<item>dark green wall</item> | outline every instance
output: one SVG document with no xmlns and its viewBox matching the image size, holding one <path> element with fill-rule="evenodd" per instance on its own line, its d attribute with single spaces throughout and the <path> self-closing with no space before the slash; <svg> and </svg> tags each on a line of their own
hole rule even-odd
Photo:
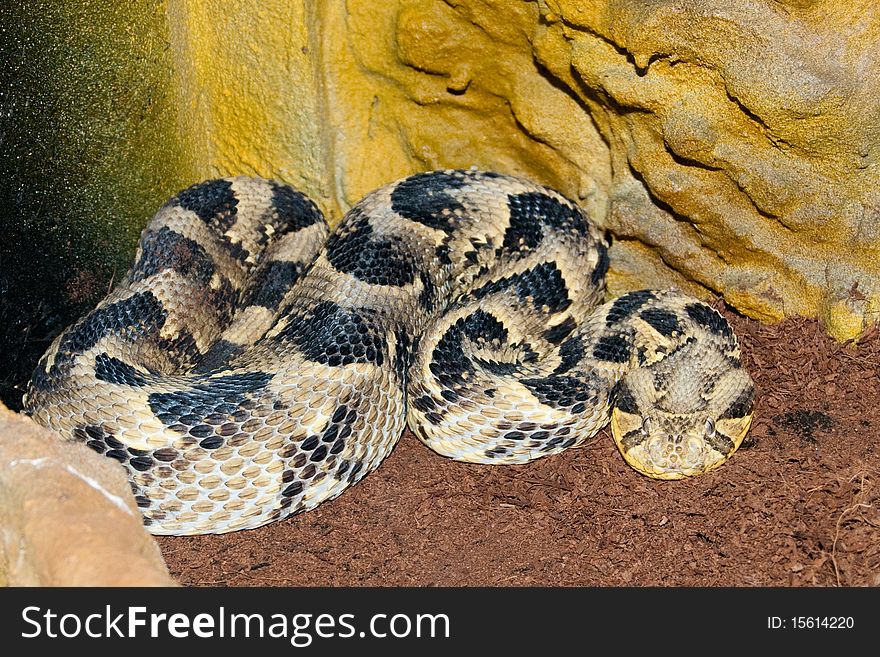
<svg viewBox="0 0 880 657">
<path fill-rule="evenodd" d="M 57 333 L 105 295 L 112 280 L 118 280 L 129 266 L 140 229 L 165 198 L 192 181 L 184 170 L 177 140 L 171 66 L 167 43 L 164 3 L 143 0 L 132 2 L 6 0 L 0 3 L 0 400 L 18 410 L 24 386 L 37 361 Z"/>
</svg>

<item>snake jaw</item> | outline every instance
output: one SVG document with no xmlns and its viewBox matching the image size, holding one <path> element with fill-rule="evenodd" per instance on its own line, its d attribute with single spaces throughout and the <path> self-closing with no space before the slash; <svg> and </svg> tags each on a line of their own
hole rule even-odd
<svg viewBox="0 0 880 657">
<path fill-rule="evenodd" d="M 633 369 L 615 387 L 611 421 L 612 435 L 626 462 L 640 473 L 653 478 L 671 480 L 699 475 L 715 469 L 731 457 L 741 444 L 750 426 L 754 395 L 754 384 L 744 368 L 731 366 L 720 351 L 710 355 L 696 342 L 687 342 L 684 347 L 650 367 Z"/>
<path fill-rule="evenodd" d="M 740 445 L 749 428 L 750 416 L 734 420 L 677 416 L 664 417 L 647 415 L 630 414 L 615 408 L 612 413 L 611 424 L 612 436 L 626 462 L 637 471 L 655 479 L 674 480 L 703 474 L 716 468 L 726 461 Z"/>
</svg>

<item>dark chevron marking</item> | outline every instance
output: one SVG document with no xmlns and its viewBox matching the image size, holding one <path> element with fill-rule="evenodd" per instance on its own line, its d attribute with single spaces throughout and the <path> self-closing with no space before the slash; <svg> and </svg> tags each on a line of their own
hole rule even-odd
<svg viewBox="0 0 880 657">
<path fill-rule="evenodd" d="M 277 309 L 283 297 L 303 274 L 304 270 L 302 265 L 286 261 L 271 261 L 258 268 L 243 300 L 241 306 L 257 305 L 273 310 Z"/>
<path fill-rule="evenodd" d="M 135 294 L 130 297 L 107 305 L 97 309 L 68 331 L 61 340 L 53 364 L 47 374 L 45 370 L 46 356 L 42 358 L 33 375 L 31 383 L 38 391 L 51 389 L 53 378 L 67 374 L 76 357 L 92 348 L 100 341 L 111 334 L 119 335 L 122 340 L 131 342 L 141 338 L 155 338 L 164 324 L 168 314 L 153 293 L 148 291 Z"/>
<path fill-rule="evenodd" d="M 148 396 L 148 403 L 155 416 L 168 427 L 182 434 L 188 433 L 199 440 L 213 438 L 200 446 L 210 449 L 215 449 L 221 445 L 224 438 L 216 434 L 223 433 L 213 423 L 221 418 L 233 416 L 243 410 L 242 406 L 267 386 L 273 375 L 261 372 L 248 373 L 204 378 L 201 383 L 192 386 L 188 389 L 167 393 L 153 393 Z"/>
<path fill-rule="evenodd" d="M 752 410 L 754 399 L 754 388 L 750 386 L 741 393 L 719 417 L 719 419 L 732 419 L 745 417 Z"/>
<path fill-rule="evenodd" d="M 607 247 L 601 241 L 596 243 L 596 247 L 598 252 L 598 260 L 595 268 L 591 274 L 591 283 L 595 286 L 599 285 L 606 275 L 610 265 L 610 260 Z"/>
<path fill-rule="evenodd" d="M 156 335 L 165 322 L 167 314 L 159 300 L 150 291 L 144 291 L 127 298 L 104 306 L 94 311 L 83 321 L 66 334 L 59 346 L 59 353 L 80 354 L 92 348 L 102 339 L 111 334 L 117 334 L 129 341 L 140 337 Z"/>
<path fill-rule="evenodd" d="M 689 317 L 699 324 L 712 332 L 723 336 L 728 339 L 733 339 L 733 334 L 727 321 L 718 313 L 709 307 L 701 303 L 692 303 L 685 306 L 685 310 Z"/>
<path fill-rule="evenodd" d="M 681 327 L 674 313 L 660 308 L 650 308 L 641 312 L 639 316 L 649 324 L 662 335 L 668 337 L 681 332 Z"/>
<path fill-rule="evenodd" d="M 627 452 L 633 448 L 643 443 L 647 437 L 645 433 L 638 428 L 627 433 L 621 438 L 620 443 L 623 449 Z"/>
<path fill-rule="evenodd" d="M 565 321 L 547 330 L 544 334 L 545 339 L 554 344 L 558 344 L 568 337 L 573 330 L 577 328 L 577 324 L 573 317 L 568 317 Z"/>
<path fill-rule="evenodd" d="M 640 412 L 634 397 L 626 382 L 622 380 L 617 385 L 612 394 L 613 405 L 617 407 L 619 410 L 628 414 L 636 414 Z"/>
<path fill-rule="evenodd" d="M 517 197 L 509 197 L 508 202 L 510 209 L 510 220 L 503 239 L 502 247 L 508 251 L 516 251 L 535 248 L 543 239 L 544 233 L 540 222 L 535 220 L 522 206 Z"/>
<path fill-rule="evenodd" d="M 212 258 L 199 243 L 164 226 L 155 231 L 146 232 L 141 239 L 142 256 L 132 269 L 132 281 L 141 281 L 163 270 L 173 270 L 203 285 L 207 285 L 211 280 L 215 270 Z"/>
<path fill-rule="evenodd" d="M 399 237 L 376 238 L 367 216 L 358 208 L 353 208 L 350 212 L 343 232 L 337 232 L 330 236 L 326 249 L 327 259 L 336 270 L 350 274 L 360 280 L 370 284 L 400 287 L 413 283 L 416 268 L 413 256 Z"/>
<path fill-rule="evenodd" d="M 95 361 L 95 378 L 109 383 L 139 387 L 146 385 L 150 381 L 144 373 L 140 372 L 131 365 L 120 360 L 114 357 L 110 357 L 107 353 L 101 353 L 96 356 Z"/>
<path fill-rule="evenodd" d="M 437 289 L 427 272 L 422 271 L 420 274 L 420 278 L 423 288 L 419 295 L 418 300 L 421 307 L 429 311 L 433 311 L 437 304 Z"/>
<path fill-rule="evenodd" d="M 431 397 L 427 395 L 422 395 L 424 396 L 419 397 L 412 401 L 413 406 L 419 410 L 423 412 L 428 412 L 436 408 L 437 408 L 437 402 Z"/>
<path fill-rule="evenodd" d="M 573 413 L 580 413 L 588 408 L 592 408 L 598 401 L 599 395 L 594 383 L 589 380 L 576 377 L 557 375 L 541 378 L 524 379 L 520 382 L 527 387 L 540 402 L 556 409 L 567 408 Z"/>
<path fill-rule="evenodd" d="M 439 264 L 444 265 L 451 265 L 453 264 L 449 254 L 450 254 L 450 249 L 449 244 L 445 242 L 435 248 L 435 255 Z"/>
<path fill-rule="evenodd" d="M 207 373 L 218 370 L 227 364 L 236 357 L 244 353 L 246 346 L 238 344 L 222 339 L 220 339 L 212 345 L 204 356 L 193 369 L 191 373 L 198 374 Z"/>
<path fill-rule="evenodd" d="M 349 309 L 345 309 L 330 301 L 318 303 L 306 316 L 295 315 L 291 316 L 287 325 L 272 339 L 276 342 L 291 341 L 301 349 L 305 357 L 312 361 L 332 366 L 339 366 L 355 363 L 372 363 L 380 366 L 384 361 L 386 345 L 384 334 L 378 323 L 373 321 L 366 310 L 362 310 L 361 314 Z"/>
<path fill-rule="evenodd" d="M 554 370 L 554 374 L 562 374 L 568 371 L 582 361 L 585 354 L 584 345 L 582 339 L 578 336 L 573 336 L 567 340 L 560 346 L 559 353 L 561 361 L 559 366 Z"/>
<path fill-rule="evenodd" d="M 501 362 L 483 359 L 481 358 L 475 358 L 473 362 L 476 365 L 495 375 L 508 376 L 520 370 L 521 366 L 519 364 L 511 362 Z"/>
<path fill-rule="evenodd" d="M 510 213 L 509 227 L 505 233 L 503 247 L 511 251 L 535 248 L 544 236 L 543 225 L 559 231 L 573 231 L 581 235 L 586 234 L 587 228 L 584 218 L 579 210 L 547 194 L 540 192 L 527 192 L 508 196 L 508 205 Z"/>
<path fill-rule="evenodd" d="M 598 340 L 593 349 L 593 356 L 598 359 L 610 362 L 621 363 L 625 363 L 629 362 L 631 354 L 631 348 L 630 341 L 622 335 L 616 334 L 604 336 Z"/>
<path fill-rule="evenodd" d="M 448 328 L 436 345 L 432 354 L 432 361 L 429 368 L 443 387 L 452 388 L 464 384 L 463 373 L 474 371 L 474 363 L 464 354 L 462 346 L 463 337 L 475 342 L 482 340 L 491 341 L 496 339 L 502 341 L 507 337 L 507 329 L 496 318 L 482 310 L 478 310 L 463 318 L 459 318 L 455 324 Z"/>
<path fill-rule="evenodd" d="M 454 215 L 464 213 L 465 207 L 448 192 L 460 189 L 468 183 L 463 176 L 442 172 L 417 174 L 401 182 L 393 191 L 391 195 L 392 210 L 408 219 L 450 234 L 458 228 L 458 221 Z"/>
<path fill-rule="evenodd" d="M 477 310 L 466 317 L 458 320 L 454 326 L 461 327 L 464 335 L 471 340 L 476 342 L 482 339 L 488 341 L 496 340 L 503 341 L 507 336 L 507 331 L 502 322 L 490 314 L 481 310 Z"/>
<path fill-rule="evenodd" d="M 180 192 L 172 202 L 176 202 L 180 207 L 193 212 L 203 221 L 209 224 L 214 223 L 221 233 L 227 231 L 234 222 L 237 211 L 238 200 L 232 189 L 232 183 L 226 180 L 218 179 L 196 184 Z"/>
<path fill-rule="evenodd" d="M 547 306 L 550 313 L 557 313 L 569 307 L 571 303 L 566 286 L 561 273 L 553 262 L 538 265 L 528 270 L 486 284 L 471 292 L 474 298 L 481 299 L 491 294 L 507 289 L 515 290 L 519 298 L 523 301 L 530 299 L 536 310 L 542 310 L 543 306 Z"/>
<path fill-rule="evenodd" d="M 178 332 L 177 336 L 173 338 L 167 338 L 159 337 L 155 339 L 155 343 L 158 349 L 164 353 L 170 362 L 179 367 L 198 362 L 202 356 L 200 352 L 193 336 L 188 330 L 181 328 Z"/>
<path fill-rule="evenodd" d="M 717 430 L 714 435 L 705 437 L 707 443 L 714 449 L 722 454 L 726 455 L 732 452 L 735 446 L 732 440 Z"/>
<path fill-rule="evenodd" d="M 314 224 L 323 222 L 323 215 L 314 203 L 306 196 L 287 185 L 273 181 L 269 181 L 272 188 L 272 199 L 273 205 L 277 210 L 281 225 L 274 227 L 279 228 L 284 227 L 288 230 L 298 230 Z"/>
<path fill-rule="evenodd" d="M 236 304 L 239 298 L 239 294 L 233 286 L 229 279 L 222 275 L 217 289 L 210 288 L 208 294 L 209 303 L 217 313 L 218 322 L 223 326 L 227 325 L 232 318 L 236 308 Z"/>
<path fill-rule="evenodd" d="M 606 325 L 610 326 L 633 315 L 639 308 L 647 302 L 656 298 L 656 296 L 651 290 L 642 290 L 635 292 L 629 293 L 620 297 L 614 301 L 606 317 Z"/>
</svg>

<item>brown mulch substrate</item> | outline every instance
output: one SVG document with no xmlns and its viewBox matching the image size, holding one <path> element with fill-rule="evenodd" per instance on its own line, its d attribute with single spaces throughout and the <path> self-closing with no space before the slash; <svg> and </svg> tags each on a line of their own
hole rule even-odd
<svg viewBox="0 0 880 657">
<path fill-rule="evenodd" d="M 342 495 L 312 511 L 254 530 L 219 536 L 160 538 L 160 545 L 171 572 L 185 585 L 248 586 L 479 586 L 878 586 L 880 577 L 880 332 L 872 329 L 855 345 L 835 344 L 815 321 L 795 318 L 770 327 L 725 312 L 740 337 L 746 366 L 756 380 L 757 398 L 752 431 L 740 451 L 723 467 L 700 478 L 675 482 L 654 481 L 626 466 L 605 430 L 584 447 L 522 466 L 480 466 L 452 462 L 435 454 L 408 433 L 381 467 Z"/>
</svg>

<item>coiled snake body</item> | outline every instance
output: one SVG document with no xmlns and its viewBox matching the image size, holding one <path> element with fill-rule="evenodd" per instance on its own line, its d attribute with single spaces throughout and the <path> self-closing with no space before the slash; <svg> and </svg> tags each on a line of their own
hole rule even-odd
<svg viewBox="0 0 880 657">
<path fill-rule="evenodd" d="M 491 172 L 452 170 L 418 174 L 376 190 L 351 209 L 331 235 L 317 207 L 301 193 L 274 181 L 244 178 L 213 180 L 186 189 L 161 208 L 142 234 L 133 268 L 102 304 L 58 337 L 39 363 L 25 397 L 25 410 L 39 422 L 124 464 L 148 529 L 157 534 L 217 533 L 256 527 L 329 500 L 376 468 L 395 445 L 407 422 L 420 439 L 443 455 L 474 463 L 520 463 L 581 445 L 610 421 L 615 440 L 628 463 L 649 476 L 672 479 L 718 467 L 740 445 L 750 421 L 754 386 L 741 364 L 736 339 L 725 320 L 708 305 L 674 291 L 639 291 L 598 306 L 604 291 L 608 242 L 575 204 L 550 188 Z"/>
</svg>

